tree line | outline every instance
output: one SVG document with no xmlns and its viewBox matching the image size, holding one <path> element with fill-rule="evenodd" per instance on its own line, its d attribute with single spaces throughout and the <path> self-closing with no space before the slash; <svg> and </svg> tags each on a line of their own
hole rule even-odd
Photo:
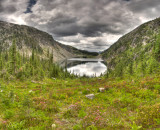
<svg viewBox="0 0 160 130">
<path fill-rule="evenodd" d="M 46 58 L 43 58 L 38 55 L 38 51 L 36 49 L 32 48 L 32 52 L 30 56 L 27 53 L 18 51 L 17 49 L 16 40 L 13 40 L 12 44 L 9 49 L 5 50 L 5 51 L 1 49 L 0 52 L 0 78 L 7 79 L 5 80 L 14 79 L 19 79 L 23 80 L 27 78 L 37 79 L 50 78 L 61 78 L 74 77 L 74 75 L 71 75 L 67 70 L 60 67 L 55 63 L 53 61 L 53 51 L 49 53 L 49 49 L 48 49 Z"/>
</svg>

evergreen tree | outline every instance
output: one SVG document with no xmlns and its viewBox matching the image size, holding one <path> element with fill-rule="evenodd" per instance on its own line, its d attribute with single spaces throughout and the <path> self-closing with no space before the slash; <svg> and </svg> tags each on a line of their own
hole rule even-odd
<svg viewBox="0 0 160 130">
<path fill-rule="evenodd" d="M 3 63 L 2 58 L 2 54 L 0 52 L 0 72 L 3 68 Z"/>
<path fill-rule="evenodd" d="M 35 57 L 35 53 L 34 49 L 32 49 L 32 53 L 31 60 L 32 66 L 34 63 Z"/>
<path fill-rule="evenodd" d="M 123 72 L 124 74 L 123 70 L 124 71 L 123 67 L 123 63 L 119 63 L 116 67 L 116 73 L 115 71 L 116 75 L 116 76 L 121 77 L 123 77 Z"/>
<path fill-rule="evenodd" d="M 49 62 L 49 69 L 53 68 L 52 67 L 53 61 L 53 49 L 51 55 L 50 53 Z"/>
<path fill-rule="evenodd" d="M 50 64 L 54 63 L 53 62 L 53 49 L 50 57 Z"/>
<path fill-rule="evenodd" d="M 14 74 L 15 74 L 16 68 L 16 43 L 14 39 L 11 47 L 11 63 L 10 61 L 11 65 L 11 73 Z"/>
<path fill-rule="evenodd" d="M 131 60 L 131 63 L 129 65 L 129 74 L 132 75 L 133 75 L 133 62 Z"/>
<path fill-rule="evenodd" d="M 160 42 L 156 43 L 155 50 L 155 57 L 157 61 L 160 61 L 160 43 L 158 43 Z"/>
<path fill-rule="evenodd" d="M 6 49 L 5 53 L 4 58 L 7 63 L 8 60 L 8 51 Z"/>
<path fill-rule="evenodd" d="M 141 63 L 141 69 L 143 76 L 145 74 L 146 70 L 146 64 L 143 60 Z"/>
<path fill-rule="evenodd" d="M 47 54 L 48 59 L 50 56 L 50 52 L 48 47 Z"/>
</svg>

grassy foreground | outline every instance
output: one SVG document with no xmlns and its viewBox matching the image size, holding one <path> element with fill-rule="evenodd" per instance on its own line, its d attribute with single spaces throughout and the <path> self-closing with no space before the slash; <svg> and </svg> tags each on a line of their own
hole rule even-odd
<svg viewBox="0 0 160 130">
<path fill-rule="evenodd" d="M 67 79 L 63 80 L 57 79 L 46 79 L 42 81 L 13 81 L 7 82 L 0 79 L 0 129 L 6 129 L 10 130 L 15 129 L 28 129 L 32 130 L 55 129 L 59 130 L 64 129 L 72 129 L 76 130 L 83 129 L 93 130 L 100 129 L 132 129 L 136 130 L 139 129 L 156 128 L 160 128 L 160 76 L 149 76 L 141 79 L 137 78 L 121 80 L 119 79 L 111 79 L 95 78 L 89 79 L 85 78 L 81 79 Z M 92 100 L 85 97 L 85 95 L 94 93 L 96 97 Z M 107 89 L 102 93 L 97 90 L 103 87 Z"/>
</svg>

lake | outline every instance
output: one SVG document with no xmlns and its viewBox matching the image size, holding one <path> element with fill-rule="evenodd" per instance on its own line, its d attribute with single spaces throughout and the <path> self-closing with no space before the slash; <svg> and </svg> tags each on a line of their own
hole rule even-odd
<svg viewBox="0 0 160 130">
<path fill-rule="evenodd" d="M 81 76 L 85 75 L 91 77 L 95 76 L 98 77 L 102 74 L 103 74 L 107 71 L 107 67 L 104 63 L 102 59 L 98 59 L 86 58 L 70 58 L 72 59 L 68 59 L 65 64 L 67 64 L 66 67 L 67 67 L 67 71 L 73 73 L 71 74 L 75 74 Z"/>
</svg>

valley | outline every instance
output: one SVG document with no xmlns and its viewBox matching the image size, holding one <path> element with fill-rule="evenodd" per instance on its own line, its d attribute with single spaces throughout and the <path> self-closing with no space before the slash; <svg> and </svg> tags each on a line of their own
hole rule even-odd
<svg viewBox="0 0 160 130">
<path fill-rule="evenodd" d="M 88 129 L 86 130 L 113 129 L 131 129 L 135 130 L 142 129 L 160 129 L 160 123 L 160 52 L 160 17 L 144 24 L 122 37 L 108 49 L 100 54 L 79 50 L 69 46 L 63 45 L 53 39 L 51 35 L 31 27 L 12 24 L 4 22 L 0 22 L 0 107 L 0 129 L 9 129 L 13 130 L 22 129 L 38 130 L 51 129 L 61 130 L 65 129 L 74 130 Z M 76 72 L 84 71 L 92 74 L 96 72 L 98 77 L 89 75 L 69 73 L 75 68 Z M 67 61 L 63 60 L 71 59 Z M 102 59 L 104 59 L 104 64 Z M 59 64 L 61 63 L 61 68 Z"/>
</svg>

